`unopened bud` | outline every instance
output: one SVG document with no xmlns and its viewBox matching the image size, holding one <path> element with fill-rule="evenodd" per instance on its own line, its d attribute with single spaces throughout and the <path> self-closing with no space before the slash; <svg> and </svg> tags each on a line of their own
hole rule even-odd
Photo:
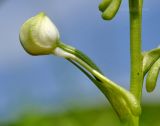
<svg viewBox="0 0 160 126">
<path fill-rule="evenodd" d="M 22 26 L 20 30 L 20 41 L 23 47 L 29 54 L 34 55 L 46 55 L 52 53 L 54 49 L 58 46 L 59 40 L 59 33 L 56 27 L 52 22 L 45 14 L 45 13 L 42 12 L 37 15 L 31 18 L 25 22 Z"/>
</svg>

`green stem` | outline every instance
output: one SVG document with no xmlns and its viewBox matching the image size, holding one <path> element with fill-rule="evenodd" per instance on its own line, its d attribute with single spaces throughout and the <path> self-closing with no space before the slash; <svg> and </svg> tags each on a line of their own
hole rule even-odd
<svg viewBox="0 0 160 126">
<path fill-rule="evenodd" d="M 132 94 L 136 97 L 140 104 L 141 100 L 142 91 L 143 79 L 142 65 L 143 59 L 141 45 L 141 36 L 142 18 L 142 0 L 129 0 L 130 14 L 130 47 L 131 65 L 131 73 L 130 86 L 130 90 Z M 130 126 L 138 126 L 139 118 L 137 118 L 137 117 L 133 119 L 134 123 L 134 124 Z"/>
<path fill-rule="evenodd" d="M 135 116 L 137 117 L 132 117 L 132 122 L 129 123 L 129 126 L 139 126 L 139 117 Z"/>
<path fill-rule="evenodd" d="M 143 80 L 142 71 L 142 65 L 141 42 L 141 27 L 142 17 L 141 10 L 139 8 L 140 5 L 139 2 L 134 2 L 137 0 L 131 0 L 129 1 L 130 7 L 130 44 L 131 66 L 131 87 L 130 89 L 132 93 L 136 96 L 137 100 L 141 100 L 142 81 Z M 138 3 L 139 5 L 137 5 Z"/>
</svg>

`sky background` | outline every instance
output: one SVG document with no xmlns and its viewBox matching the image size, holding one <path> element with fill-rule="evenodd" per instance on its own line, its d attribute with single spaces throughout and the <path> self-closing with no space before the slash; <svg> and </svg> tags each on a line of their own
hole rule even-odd
<svg viewBox="0 0 160 126">
<path fill-rule="evenodd" d="M 87 106 L 100 104 L 106 102 L 105 98 L 99 90 L 78 70 L 72 65 L 63 59 L 52 56 L 31 56 L 26 53 L 21 46 L 19 40 L 19 30 L 22 24 L 29 18 L 42 11 L 43 11 L 48 15 L 58 28 L 61 36 L 61 39 L 64 43 L 72 45 L 85 53 L 102 69 L 106 76 L 123 86 L 129 88 L 129 41 L 129 25 L 128 4 L 128 0 L 123 0 L 122 4 L 118 13 L 112 21 L 105 21 L 101 19 L 101 14 L 98 9 L 99 0 L 47 0 L 43 1 L 23 0 L 0 0 L 0 13 L 1 17 L 0 24 L 0 100 L 0 115 L 1 119 L 13 118 L 16 113 L 20 113 L 22 110 L 26 109 L 30 111 L 35 110 L 39 108 L 43 111 L 48 111 L 60 109 L 62 110 L 70 106 Z M 157 47 L 160 43 L 160 9 L 158 9 L 160 5 L 160 1 L 156 0 L 144 0 L 143 23 L 143 50 L 148 50 Z M 155 92 L 148 95 L 144 89 L 144 101 L 150 100 L 151 101 L 156 101 L 158 96 L 160 96 L 160 87 L 159 85 Z"/>
</svg>

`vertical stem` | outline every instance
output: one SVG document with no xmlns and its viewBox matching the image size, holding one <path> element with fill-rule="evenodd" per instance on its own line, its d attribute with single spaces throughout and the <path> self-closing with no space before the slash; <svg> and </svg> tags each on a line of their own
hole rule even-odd
<svg viewBox="0 0 160 126">
<path fill-rule="evenodd" d="M 130 12 L 130 45 L 131 67 L 131 77 L 130 84 L 131 82 L 130 89 L 133 94 L 134 94 L 139 102 L 141 101 L 142 86 L 143 80 L 142 63 L 143 60 L 141 52 L 142 52 L 141 45 L 141 38 L 142 20 L 142 0 L 129 0 Z"/>
<path fill-rule="evenodd" d="M 142 90 L 143 80 L 142 63 L 143 60 L 141 52 L 142 52 L 141 45 L 141 38 L 142 20 L 142 7 L 143 1 L 141 0 L 129 0 L 130 16 L 130 49 L 131 63 L 131 67 L 130 84 L 130 90 L 132 94 L 136 97 L 140 104 L 141 100 Z M 135 123 L 130 125 L 132 126 L 138 126 L 139 124 L 139 117 L 133 117 L 133 123 Z"/>
<path fill-rule="evenodd" d="M 132 119 L 129 124 L 128 126 L 139 126 L 139 117 L 132 117 Z"/>
</svg>

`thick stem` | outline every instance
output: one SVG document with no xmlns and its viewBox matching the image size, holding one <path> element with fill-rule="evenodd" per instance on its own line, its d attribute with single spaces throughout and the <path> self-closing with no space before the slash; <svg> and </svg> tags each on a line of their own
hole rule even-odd
<svg viewBox="0 0 160 126">
<path fill-rule="evenodd" d="M 143 58 L 141 52 L 141 17 L 140 15 L 132 14 L 131 13 L 130 20 L 130 26 L 131 24 L 130 29 L 131 29 L 130 34 L 130 47 L 131 55 L 130 53 L 131 57 L 131 82 L 130 80 L 131 85 L 130 89 L 132 93 L 136 96 L 137 100 L 140 101 L 141 99 L 141 94 L 143 77 L 142 66 L 142 62 Z"/>
<path fill-rule="evenodd" d="M 139 126 L 139 117 L 135 116 L 137 117 L 132 117 L 132 120 L 129 124 L 129 126 Z"/>
<path fill-rule="evenodd" d="M 130 81 L 131 85 L 130 89 L 131 91 L 136 97 L 138 101 L 141 101 L 142 86 L 143 78 L 142 65 L 143 57 L 141 53 L 141 32 L 142 16 L 142 12 L 140 8 L 141 8 L 141 6 L 140 2 L 137 2 L 138 5 L 137 6 L 134 2 L 133 4 L 133 0 L 131 0 L 129 1 L 130 7 L 130 44 L 131 66 L 131 79 Z M 134 0 L 135 1 L 137 0 Z"/>
<path fill-rule="evenodd" d="M 141 100 L 142 90 L 143 80 L 142 63 L 143 59 L 141 45 L 141 36 L 142 18 L 142 0 L 129 0 L 130 12 L 130 47 L 131 65 L 131 73 L 130 86 L 130 90 L 133 95 L 135 95 L 140 104 Z M 134 117 L 133 120 L 134 124 L 130 126 L 138 126 L 139 124 L 139 117 Z"/>
</svg>

